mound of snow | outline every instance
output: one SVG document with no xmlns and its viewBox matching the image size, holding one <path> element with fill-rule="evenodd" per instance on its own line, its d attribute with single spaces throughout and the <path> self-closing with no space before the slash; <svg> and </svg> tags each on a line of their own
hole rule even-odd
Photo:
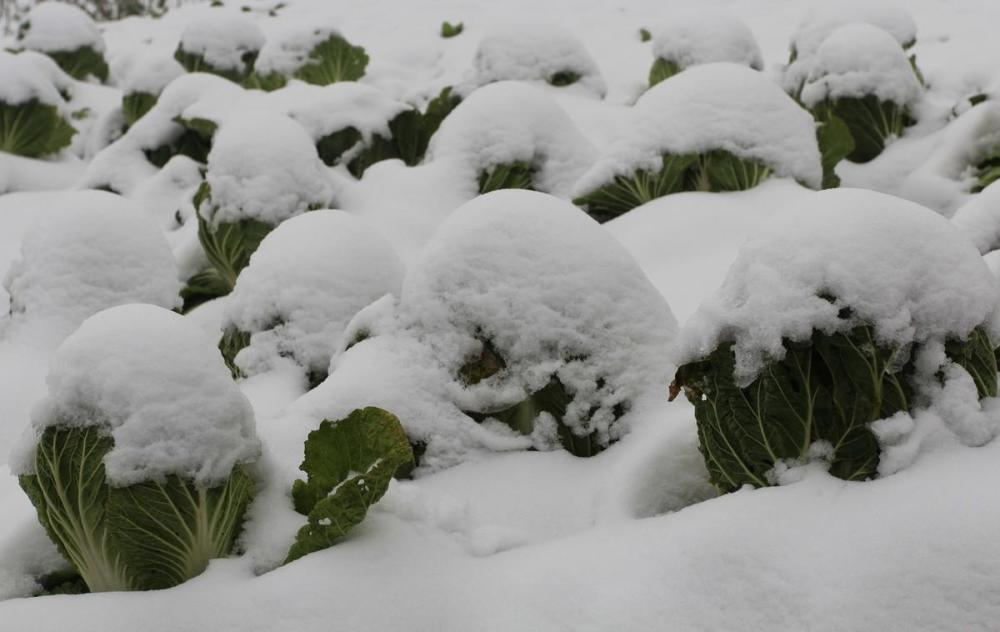
<svg viewBox="0 0 1000 632">
<path fill-rule="evenodd" d="M 251 334 L 250 344 L 239 353 L 236 364 L 249 376 L 273 367 L 283 357 L 290 356 L 311 372 L 325 375 L 335 348 L 339 345 L 347 324 L 362 308 L 389 293 L 398 295 L 403 275 L 402 265 L 388 243 L 362 221 L 342 211 L 322 210 L 303 214 L 282 223 L 264 239 L 238 278 L 235 288 L 227 301 L 223 328 L 233 327 Z"/>
<path fill-rule="evenodd" d="M 485 86 L 474 91 L 446 118 L 432 139 L 429 151 L 430 158 L 453 158 L 472 171 L 471 178 L 500 165 L 518 162 L 538 167 L 534 185 L 539 190 L 562 196 L 568 195 L 573 184 L 596 159 L 596 148 L 587 140 L 565 112 L 544 92 L 533 86 L 511 81 L 505 81 Z"/>
<path fill-rule="evenodd" d="M 814 330 L 832 333 L 861 322 L 873 325 L 878 342 L 903 346 L 966 337 L 974 328 L 985 323 L 994 337 L 1000 332 L 1000 292 L 996 281 L 973 245 L 942 216 L 911 202 L 866 190 L 834 189 L 814 194 L 809 211 L 784 214 L 767 223 L 761 233 L 744 244 L 721 288 L 706 300 L 685 327 L 681 339 L 679 364 L 705 356 L 722 341 L 735 342 L 737 383 L 749 383 L 766 363 L 784 357 L 783 339 L 799 341 L 809 340 Z M 837 317 L 844 307 L 854 314 L 849 320 Z"/>
<path fill-rule="evenodd" d="M 255 71 L 264 76 L 275 72 L 289 77 L 303 66 L 314 61 L 309 57 L 312 50 L 320 43 L 334 36 L 342 36 L 338 29 L 330 27 L 303 23 L 287 26 L 278 33 L 269 37 L 267 42 L 260 49 L 260 53 L 254 65 Z"/>
<path fill-rule="evenodd" d="M 104 309 L 125 303 L 142 302 L 172 308 L 179 306 L 181 285 L 171 252 L 162 234 L 139 207 L 119 196 L 99 191 L 74 191 L 52 195 L 50 210 L 40 216 L 24 235 L 21 244 L 21 258 L 12 264 L 4 280 L 4 286 L 11 295 L 11 322 L 38 322 L 65 335 L 90 316 Z"/>
<path fill-rule="evenodd" d="M 762 70 L 764 66 L 762 55 L 753 33 L 745 23 L 727 13 L 705 9 L 696 11 L 687 11 L 671 16 L 670 20 L 656 31 L 652 46 L 654 57 L 672 62 L 682 69 L 695 65 L 718 62 L 730 62 L 744 65 L 757 70 Z"/>
<path fill-rule="evenodd" d="M 473 62 L 473 73 L 470 79 L 473 87 L 504 80 L 514 80 L 534 82 L 550 82 L 557 74 L 568 73 L 579 77 L 577 83 L 591 93 L 602 96 L 606 93 L 606 87 L 595 62 L 582 43 L 572 32 L 557 24 L 535 20 L 500 25 L 494 28 L 481 40 Z"/>
<path fill-rule="evenodd" d="M 780 176 L 793 178 L 809 187 L 818 188 L 823 177 L 813 118 L 775 84 L 758 72 L 737 64 L 719 63 L 693 67 L 658 84 L 645 93 L 636 104 L 630 128 L 612 145 L 575 186 L 575 191 L 581 195 L 600 188 L 618 175 L 630 175 L 640 170 L 658 171 L 664 154 L 679 155 L 724 150 L 742 159 L 758 160 Z"/>
<path fill-rule="evenodd" d="M 798 59 L 809 57 L 817 51 L 831 33 L 845 25 L 857 22 L 875 26 L 890 34 L 900 47 L 909 47 L 916 41 L 917 27 L 912 17 L 901 7 L 882 0 L 842 0 L 835 3 L 817 2 L 810 7 L 792 38 L 792 50 Z"/>
<path fill-rule="evenodd" d="M 388 124 L 395 116 L 412 108 L 407 104 L 392 98 L 375 88 L 355 82 L 343 81 L 324 86 L 294 82 L 267 95 L 268 103 L 300 124 L 315 141 L 332 133 L 351 127 L 361 133 L 363 142 L 368 143 L 376 133 L 387 139 L 392 135 Z"/>
<path fill-rule="evenodd" d="M 332 188 L 328 174 L 309 135 L 301 126 L 287 116 L 271 112 L 250 110 L 225 121 L 216 133 L 208 159 L 207 181 L 211 188 L 211 203 L 202 212 L 206 220 L 215 223 L 255 219 L 273 225 L 312 208 L 327 207 L 331 202 Z"/>
<path fill-rule="evenodd" d="M 852 97 L 859 98 L 874 94 L 881 102 L 892 102 L 903 106 L 912 104 L 921 94 L 921 85 L 905 53 L 891 35 L 877 27 L 861 22 L 840 27 L 825 40 L 817 51 L 801 94 L 801 99 L 810 108 L 821 101 Z"/>
<path fill-rule="evenodd" d="M 130 66 L 122 85 L 122 89 L 125 94 L 142 93 L 158 96 L 172 81 L 185 74 L 185 69 L 172 57 L 150 53 L 146 53 Z"/>
<path fill-rule="evenodd" d="M 983 255 L 1000 249 L 1000 181 L 996 181 L 987 187 L 956 211 L 951 221 L 970 239 Z"/>
<path fill-rule="evenodd" d="M 67 3 L 50 1 L 37 4 L 28 13 L 24 21 L 29 26 L 23 38 L 19 40 L 20 45 L 27 49 L 43 52 L 67 52 L 88 47 L 99 53 L 105 51 L 105 43 L 94 21 L 82 9 Z"/>
<path fill-rule="evenodd" d="M 55 106 L 61 110 L 64 108 L 65 103 L 56 86 L 43 73 L 39 73 L 35 64 L 31 63 L 29 56 L 25 53 L 15 55 L 0 50 L 0 102 L 9 105 L 18 105 L 32 100 L 36 100 L 43 104 Z"/>
<path fill-rule="evenodd" d="M 254 459 L 259 451 L 250 404 L 234 384 L 214 344 L 197 327 L 178 314 L 150 305 L 125 305 L 103 311 L 85 321 L 55 352 L 48 377 L 48 395 L 33 411 L 32 421 L 35 437 L 28 435 L 11 465 L 16 474 L 30 472 L 34 443 L 47 426 L 97 426 L 105 428 L 114 439 L 114 448 L 105 458 L 106 473 L 112 485 L 123 486 L 150 480 L 159 481 L 172 474 L 187 477 L 208 488 L 227 479 L 234 464 Z"/>
<path fill-rule="evenodd" d="M 259 52 L 265 42 L 265 36 L 259 27 L 251 20 L 241 15 L 224 11 L 204 13 L 186 25 L 180 36 L 180 49 L 189 54 L 199 55 L 212 67 L 224 70 L 241 70 L 246 66 L 245 55 Z"/>
</svg>

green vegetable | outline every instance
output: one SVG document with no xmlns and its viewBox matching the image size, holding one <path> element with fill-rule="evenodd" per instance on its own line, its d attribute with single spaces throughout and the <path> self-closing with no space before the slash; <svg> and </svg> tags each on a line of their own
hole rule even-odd
<svg viewBox="0 0 1000 632">
<path fill-rule="evenodd" d="M 649 73 L 649 86 L 651 87 L 679 73 L 682 69 L 679 65 L 674 62 L 666 60 L 662 58 L 657 58 L 654 62 Z"/>
<path fill-rule="evenodd" d="M 549 77 L 548 82 L 550 84 L 557 87 L 562 87 L 570 85 L 577 82 L 581 78 L 580 74 L 570 70 L 563 70 L 555 73 Z"/>
<path fill-rule="evenodd" d="M 235 357 L 241 350 L 247 347 L 250 343 L 251 334 L 235 327 L 231 327 L 226 329 L 221 338 L 219 344 L 219 349 L 223 357 L 226 366 L 230 369 L 233 379 L 244 377 L 242 371 L 235 365 Z"/>
<path fill-rule="evenodd" d="M 199 72 L 215 74 L 237 83 L 241 83 L 248 80 L 260 50 L 250 50 L 243 52 L 240 56 L 241 66 L 236 68 L 224 68 L 214 66 L 205 60 L 203 55 L 197 53 L 185 51 L 181 43 L 175 51 L 174 58 L 189 72 Z"/>
<path fill-rule="evenodd" d="M 184 315 L 203 303 L 228 294 L 231 290 L 231 286 L 219 273 L 214 267 L 210 267 L 196 274 L 189 279 L 180 294 L 183 301 L 181 311 Z"/>
<path fill-rule="evenodd" d="M 46 54 L 58 64 L 62 70 L 77 80 L 84 80 L 90 75 L 102 82 L 108 81 L 109 68 L 102 54 L 91 47 L 84 46 L 70 51 L 46 51 Z"/>
<path fill-rule="evenodd" d="M 820 150 L 823 170 L 822 189 L 835 188 L 840 186 L 840 180 L 835 171 L 836 165 L 854 151 L 855 143 L 849 127 L 838 117 L 831 114 L 826 120 L 818 125 L 816 133 L 818 146 Z"/>
<path fill-rule="evenodd" d="M 652 36 L 649 30 L 645 28 L 639 28 L 639 37 L 641 42 L 647 42 L 651 40 Z"/>
<path fill-rule="evenodd" d="M 130 127 L 150 110 L 151 110 L 158 100 L 158 96 L 145 92 L 132 92 L 122 96 L 122 113 L 126 123 Z"/>
<path fill-rule="evenodd" d="M 463 23 L 460 22 L 453 25 L 446 21 L 441 24 L 441 37 L 446 38 L 454 37 L 462 33 L 464 27 Z"/>
<path fill-rule="evenodd" d="M 973 193 L 978 193 L 994 182 L 1000 179 L 1000 151 L 998 151 L 976 165 L 977 180 L 972 190 Z"/>
<path fill-rule="evenodd" d="M 873 94 L 860 98 L 845 98 L 822 101 L 812 108 L 813 115 L 820 124 L 826 124 L 834 117 L 839 118 L 849 129 L 854 142 L 854 148 L 846 157 L 853 162 L 864 163 L 873 159 L 881 153 L 889 139 L 900 135 L 905 127 L 914 124 L 907 107 L 889 101 L 881 102 Z"/>
<path fill-rule="evenodd" d="M 250 257 L 263 239 L 275 226 L 253 219 L 246 219 L 235 222 L 220 222 L 214 225 L 205 220 L 202 209 L 204 205 L 211 204 L 211 189 L 206 181 L 201 186 L 195 196 L 194 201 L 198 222 L 198 234 L 199 240 L 223 287 L 229 292 L 234 286 L 239 273 L 249 262 Z"/>
<path fill-rule="evenodd" d="M 574 203 L 582 207 L 593 217 L 603 223 L 654 199 L 674 193 L 690 191 L 716 192 L 745 190 L 755 187 L 771 175 L 770 169 L 758 161 L 739 158 L 724 150 L 713 150 L 702 154 L 677 155 L 663 154 L 660 171 L 653 173 L 641 169 L 632 174 L 615 176 L 611 182 L 575 199 Z"/>
<path fill-rule="evenodd" d="M 38 158 L 56 153 L 69 145 L 76 130 L 61 117 L 56 106 L 42 103 L 35 98 L 25 102 L 13 105 L 0 101 L 0 151 L 32 158 Z"/>
<path fill-rule="evenodd" d="M 210 150 L 216 126 L 213 122 L 203 119 L 185 119 L 178 117 L 173 120 L 184 129 L 178 136 L 171 141 L 161 146 L 144 150 L 146 158 L 157 167 L 162 167 L 173 157 L 177 155 L 185 155 L 199 163 L 205 163 Z"/>
<path fill-rule="evenodd" d="M 292 77 L 316 85 L 327 85 L 340 81 L 357 81 L 364 76 L 369 59 L 363 47 L 352 45 L 340 35 L 332 34 L 310 50 L 308 57 L 309 61 L 294 71 Z M 256 74 L 252 80 L 256 86 L 266 90 L 273 90 L 284 86 L 289 78 L 277 72 L 273 72 L 265 75 Z"/>
<path fill-rule="evenodd" d="M 519 189 L 534 190 L 533 181 L 536 169 L 532 164 L 520 162 L 502 164 L 480 172 L 478 180 L 480 194 L 502 189 Z"/>
<path fill-rule="evenodd" d="M 348 417 L 338 421 L 323 420 L 318 429 L 310 433 L 304 446 L 305 456 L 300 468 L 307 476 L 307 481 L 297 480 L 291 489 L 295 510 L 308 517 L 308 523 L 300 529 L 286 559 L 286 563 L 313 552 L 332 546 L 363 520 L 369 507 L 382 497 L 395 473 L 412 465 L 414 454 L 399 420 L 393 414 L 378 408 L 371 407 L 353 411 Z"/>
<path fill-rule="evenodd" d="M 38 512 L 39 520 L 54 543 L 78 573 L 91 592 L 168 588 L 202 573 L 211 559 L 229 554 L 253 491 L 253 480 L 240 464 L 235 466 L 225 484 L 206 489 L 177 476 L 121 487 L 112 487 L 106 479 L 103 460 L 113 446 L 113 439 L 96 426 L 47 427 L 35 451 L 35 474 L 20 476 L 20 483 Z"/>
</svg>

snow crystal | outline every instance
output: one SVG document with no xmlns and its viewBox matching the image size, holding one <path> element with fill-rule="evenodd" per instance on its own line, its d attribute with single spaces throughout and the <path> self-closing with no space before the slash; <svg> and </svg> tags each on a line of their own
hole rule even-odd
<svg viewBox="0 0 1000 632">
<path fill-rule="evenodd" d="M 822 181 L 822 171 L 813 118 L 777 86 L 760 73 L 738 64 L 718 63 L 700 65 L 673 76 L 651 88 L 636 103 L 631 127 L 614 143 L 575 186 L 576 195 L 581 195 L 602 187 L 618 175 L 630 175 L 639 170 L 659 171 L 661 164 L 661 156 L 666 153 L 677 155 L 725 150 L 740 158 L 758 160 L 780 176 L 793 178 L 816 189 Z"/>
<path fill-rule="evenodd" d="M 536 20 L 497 25 L 481 41 L 475 55 L 473 74 L 470 79 L 474 87 L 497 81 L 508 80 L 547 82 L 558 73 L 574 73 L 580 77 L 576 83 L 598 96 L 603 96 L 607 89 L 596 64 L 580 40 L 570 31 L 559 25 Z"/>
<path fill-rule="evenodd" d="M 199 55 L 212 67 L 224 70 L 242 70 L 245 66 L 244 55 L 259 51 L 265 42 L 264 34 L 254 22 L 247 18 L 238 14 L 226 12 L 213 12 L 199 16 L 185 27 L 180 38 L 180 48 L 186 53 Z"/>
<path fill-rule="evenodd" d="M 901 7 L 879 0 L 840 0 L 836 3 L 816 2 L 809 10 L 792 38 L 792 48 L 799 59 L 811 56 L 817 51 L 831 33 L 845 25 L 856 22 L 868 24 L 881 29 L 891 35 L 900 47 L 909 46 L 916 41 L 917 27 L 911 16 Z"/>
<path fill-rule="evenodd" d="M 145 302 L 171 308 L 180 306 L 179 292 L 181 288 L 173 258 L 165 240 L 153 222 L 134 204 L 116 195 L 97 191 L 75 191 L 52 195 L 48 212 L 42 214 L 25 234 L 21 243 L 21 258 L 13 263 L 3 283 L 11 297 L 11 317 L 14 322 L 44 322 L 46 326 L 66 335 L 86 318 L 108 307 L 133 302 Z"/>
<path fill-rule="evenodd" d="M 474 91 L 446 118 L 432 140 L 428 153 L 431 158 L 452 157 L 473 171 L 471 177 L 505 163 L 522 162 L 539 167 L 534 186 L 539 190 L 567 197 L 573 184 L 596 159 L 596 150 L 559 106 L 544 92 L 533 86 L 511 81 L 505 81 L 485 86 Z"/>
<path fill-rule="evenodd" d="M 654 57 L 675 63 L 682 69 L 699 64 L 718 62 L 730 62 L 745 65 L 756 70 L 763 70 L 764 64 L 760 49 L 751 30 L 745 23 L 727 13 L 700 8 L 698 12 L 688 11 L 671 16 L 670 21 L 657 29 L 652 48 Z"/>
<path fill-rule="evenodd" d="M 202 208 L 205 219 L 215 223 L 254 219 L 275 225 L 286 219 L 309 209 L 328 206 L 332 196 L 332 187 L 326 170 L 311 139 L 304 129 L 289 117 L 271 112 L 250 110 L 225 121 L 216 133 L 208 159 L 207 181 L 211 188 L 211 203 Z"/>
<path fill-rule="evenodd" d="M 277 72 L 288 77 L 303 66 L 311 62 L 310 54 L 314 47 L 333 36 L 341 35 L 337 29 L 326 26 L 318 26 L 311 24 L 295 24 L 284 29 L 281 33 L 271 36 L 261 49 L 254 66 L 256 72 L 263 75 Z"/>
<path fill-rule="evenodd" d="M 343 81 L 324 86 L 294 82 L 281 89 L 268 93 L 268 102 L 304 127 L 311 137 L 316 141 L 329 134 L 351 127 L 355 128 L 361 133 L 363 141 L 368 142 L 376 133 L 387 139 L 392 135 L 388 124 L 395 116 L 412 108 L 408 105 L 390 97 L 375 88 L 354 82 Z"/>
<path fill-rule="evenodd" d="M 905 105 L 913 103 L 921 94 L 921 85 L 905 53 L 888 33 L 870 24 L 858 23 L 841 27 L 832 33 L 818 49 L 801 94 L 802 101 L 810 108 L 823 100 L 874 95 L 881 101 Z"/>
<path fill-rule="evenodd" d="M 56 106 L 62 110 L 64 102 L 58 91 L 56 86 L 38 73 L 36 67 L 28 61 L 29 57 L 24 53 L 15 55 L 0 50 L 0 102 L 10 105 L 16 105 L 36 99 L 41 103 Z"/>
<path fill-rule="evenodd" d="M 173 57 L 160 54 L 148 53 L 137 60 L 130 68 L 122 85 L 124 94 L 143 93 L 157 96 L 174 80 L 185 74 L 185 70 Z"/>
<path fill-rule="evenodd" d="M 149 480 L 162 481 L 166 475 L 177 474 L 209 487 L 224 482 L 235 464 L 255 459 L 259 451 L 251 406 L 233 382 L 213 341 L 178 314 L 150 305 L 125 305 L 103 311 L 85 321 L 55 352 L 48 377 L 48 396 L 33 410 L 32 421 L 36 436 L 49 426 L 98 426 L 107 430 L 114 439 L 114 447 L 105 457 L 106 474 L 112 485 L 125 486 Z M 11 467 L 19 473 L 30 472 L 33 445 L 23 445 Z"/>
<path fill-rule="evenodd" d="M 25 18 L 26 23 L 30 25 L 25 36 L 18 42 L 25 48 L 42 52 L 51 52 L 74 51 L 80 48 L 89 47 L 99 53 L 104 51 L 105 45 L 101 34 L 93 20 L 80 8 L 67 3 L 50 1 L 40 3 L 34 6 Z"/>
<path fill-rule="evenodd" d="M 995 181 L 964 205 L 958 209 L 952 219 L 953 223 L 972 241 L 983 255 L 1000 249 L 1000 181 Z"/>
<path fill-rule="evenodd" d="M 224 327 L 233 326 L 252 334 L 250 345 L 239 353 L 236 363 L 249 375 L 268 369 L 280 357 L 291 355 L 309 371 L 325 374 L 334 351 L 348 323 L 359 310 L 388 293 L 398 294 L 403 274 L 402 265 L 386 241 L 360 220 L 342 211 L 322 210 L 303 214 L 282 223 L 264 239 L 241 274 L 227 303 Z"/>
<path fill-rule="evenodd" d="M 866 190 L 834 189 L 814 194 L 810 209 L 790 211 L 767 223 L 761 234 L 745 243 L 721 288 L 706 300 L 685 327 L 681 337 L 679 364 L 705 356 L 723 340 L 735 342 L 737 383 L 748 384 L 766 363 L 784 357 L 783 339 L 806 341 L 814 331 L 837 332 L 860 322 L 873 324 L 878 341 L 900 345 L 967 336 L 975 327 L 986 324 L 992 337 L 1000 333 L 1000 294 L 998 286 L 976 249 L 945 218 L 917 204 Z M 839 319 L 838 314 L 846 306 L 853 311 L 853 319 Z M 820 296 L 834 296 L 833 303 Z"/>
</svg>

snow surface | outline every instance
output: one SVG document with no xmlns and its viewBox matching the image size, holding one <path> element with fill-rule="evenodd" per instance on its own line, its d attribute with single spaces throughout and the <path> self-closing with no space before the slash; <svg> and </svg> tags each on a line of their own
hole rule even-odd
<svg viewBox="0 0 1000 632">
<path fill-rule="evenodd" d="M 566 114 L 546 93 L 534 86 L 512 81 L 504 81 L 482 87 L 471 93 L 445 120 L 432 138 L 429 159 L 448 158 L 465 165 L 472 180 L 498 166 L 518 162 L 536 166 L 538 170 L 534 185 L 537 190 L 568 197 L 575 182 L 596 159 L 597 151 Z"/>
<path fill-rule="evenodd" d="M 1000 182 L 995 181 L 964 205 L 958 209 L 952 219 L 953 223 L 972 241 L 983 255 L 1000 249 Z"/>
<path fill-rule="evenodd" d="M 719 63 L 696 66 L 663 81 L 646 92 L 636 104 L 630 127 L 601 157 L 575 186 L 575 194 L 582 195 L 602 187 L 618 175 L 630 175 L 640 170 L 658 171 L 664 153 L 677 155 L 725 150 L 741 158 L 758 160 L 783 177 L 790 177 L 817 189 L 822 179 L 822 169 L 815 134 L 815 124 L 811 116 L 761 73 L 736 64 Z"/>
<path fill-rule="evenodd" d="M 759 235 L 745 242 L 721 288 L 708 298 L 684 327 L 678 364 L 706 356 L 721 342 L 734 342 L 737 384 L 749 384 L 767 362 L 784 357 L 783 339 L 803 342 L 816 330 L 827 332 L 841 331 L 857 323 L 872 324 L 879 342 L 902 346 L 966 337 L 976 326 L 985 325 L 993 338 L 1000 333 L 1000 287 L 973 245 L 943 217 L 918 205 L 882 194 L 862 190 L 832 189 L 811 196 L 808 213 L 791 211 L 768 222 Z M 853 311 L 853 318 L 840 319 L 837 312 L 846 307 Z M 833 302 L 820 297 L 825 294 L 835 297 Z"/>
<path fill-rule="evenodd" d="M 11 105 L 16 105 L 37 99 L 40 103 L 56 106 L 61 112 L 64 102 L 55 85 L 45 77 L 39 74 L 37 68 L 29 63 L 29 58 L 21 54 L 16 55 L 0 50 L 0 102 Z"/>
<path fill-rule="evenodd" d="M 99 53 L 105 51 L 105 44 L 97 25 L 85 12 L 76 6 L 62 2 L 48 1 L 35 5 L 28 13 L 25 19 L 30 26 L 24 36 L 18 40 L 25 49 L 43 52 L 68 52 L 88 47 Z"/>
<path fill-rule="evenodd" d="M 710 9 L 683 12 L 673 16 L 662 26 L 656 29 L 652 47 L 654 57 L 673 62 L 681 69 L 700 64 L 719 62 L 729 62 L 745 65 L 756 70 L 762 70 L 764 66 L 762 55 L 753 33 L 745 23 L 730 14 Z"/>
<path fill-rule="evenodd" d="M 799 59 L 811 57 L 832 33 L 845 25 L 853 23 L 862 23 L 876 27 L 886 32 L 902 47 L 912 45 L 917 39 L 917 26 L 910 14 L 899 5 L 883 0 L 841 0 L 835 3 L 819 1 L 813 3 L 808 9 L 797 30 L 792 36 L 792 46 Z"/>
<path fill-rule="evenodd" d="M 910 106 L 921 94 L 921 85 L 905 53 L 889 33 L 869 24 L 857 23 L 840 27 L 826 38 L 817 51 L 801 94 L 801 100 L 810 108 L 822 101 L 843 98 L 858 98 L 873 95 L 883 102 L 892 102 L 902 106 Z"/>
<path fill-rule="evenodd" d="M 325 374 L 348 323 L 358 311 L 387 294 L 399 294 L 403 273 L 403 266 L 385 239 L 357 218 L 341 211 L 321 210 L 307 213 L 283 222 L 264 239 L 239 277 L 227 304 L 223 328 L 231 326 L 252 334 L 250 344 L 237 355 L 237 365 L 249 376 L 275 367 L 285 357 L 291 357 L 310 372 Z"/>
<path fill-rule="evenodd" d="M 29 432 L 10 461 L 14 474 L 33 472 L 33 446 L 44 429 L 53 426 L 97 426 L 107 429 L 115 444 L 104 460 L 108 479 L 112 485 L 125 486 L 145 481 L 163 481 L 167 475 L 179 475 L 209 488 L 227 479 L 234 464 L 254 460 L 259 451 L 251 405 L 233 383 L 212 341 L 181 316 L 153 305 L 130 304 L 108 309 L 89 318 L 56 351 L 47 380 L 49 394 L 32 412 L 33 437 Z"/>
<path fill-rule="evenodd" d="M 262 75 L 277 73 L 290 77 L 300 68 L 311 62 L 310 54 L 317 45 L 333 36 L 342 36 L 338 30 L 326 25 L 318 25 L 312 22 L 287 25 L 280 34 L 270 36 L 264 44 L 254 65 L 255 71 Z"/>
<path fill-rule="evenodd" d="M 148 53 L 134 62 L 122 83 L 122 88 L 125 95 L 137 93 L 142 93 L 159 96 L 166 86 L 185 73 L 184 68 L 171 56 L 163 56 L 152 53 Z"/>
<path fill-rule="evenodd" d="M 179 48 L 186 53 L 199 55 L 212 67 L 224 70 L 242 70 L 246 65 L 243 59 L 245 54 L 259 52 L 265 42 L 265 35 L 254 21 L 238 13 L 220 10 L 191 21 L 184 29 L 180 36 Z"/>
<path fill-rule="evenodd" d="M 325 86 L 320 86 L 292 80 L 287 86 L 269 93 L 268 97 L 275 107 L 300 124 L 315 141 L 335 132 L 351 127 L 361 132 L 363 142 L 370 142 L 373 135 L 378 134 L 385 138 L 391 138 L 391 133 L 388 124 L 395 116 L 412 108 L 407 104 L 392 98 L 375 88 L 360 83 L 344 81 Z"/>
</svg>

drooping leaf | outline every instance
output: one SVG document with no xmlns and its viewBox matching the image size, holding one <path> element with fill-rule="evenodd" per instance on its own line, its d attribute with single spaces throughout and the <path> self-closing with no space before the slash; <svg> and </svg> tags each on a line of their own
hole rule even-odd
<svg viewBox="0 0 1000 632">
<path fill-rule="evenodd" d="M 235 365 L 235 357 L 241 350 L 247 347 L 250 343 L 251 334 L 235 327 L 229 327 L 224 332 L 221 338 L 218 346 L 225 363 L 230 370 L 234 380 L 243 376 L 243 372 Z"/>
<path fill-rule="evenodd" d="M 433 99 L 428 104 L 425 109 L 421 120 L 425 142 L 429 142 L 430 139 L 450 112 L 456 108 L 462 101 L 461 97 L 452 93 L 452 87 L 449 86 L 442 89 L 440 93 Z"/>
<path fill-rule="evenodd" d="M 656 58 L 650 70 L 648 80 L 650 88 L 665 80 L 675 75 L 681 71 L 679 65 L 674 62 L 666 60 L 662 58 Z"/>
<path fill-rule="evenodd" d="M 310 433 L 305 444 L 305 457 L 300 469 L 307 474 L 307 481 L 297 480 L 291 490 L 296 511 L 307 516 L 308 522 L 300 530 L 287 556 L 286 563 L 312 552 L 327 548 L 338 541 L 363 520 L 369 507 L 381 498 L 396 471 L 414 462 L 414 454 L 398 419 L 386 410 L 371 407 L 353 411 L 348 417 L 335 422 L 324 420 L 318 429 Z"/>
<path fill-rule="evenodd" d="M 842 160 L 848 157 L 854 150 L 855 144 L 849 128 L 840 118 L 833 114 L 829 114 L 825 120 L 818 124 L 816 132 L 823 170 L 822 189 L 835 188 L 840 186 L 840 179 L 835 170 L 836 165 Z"/>
<path fill-rule="evenodd" d="M 0 151 L 32 158 L 38 158 L 56 153 L 69 145 L 76 130 L 61 117 L 56 106 L 42 103 L 36 99 L 13 105 L 0 101 Z"/>
<path fill-rule="evenodd" d="M 976 165 L 976 183 L 970 192 L 976 193 L 980 192 L 994 182 L 1000 179 L 1000 152 L 997 152 Z"/>
</svg>

